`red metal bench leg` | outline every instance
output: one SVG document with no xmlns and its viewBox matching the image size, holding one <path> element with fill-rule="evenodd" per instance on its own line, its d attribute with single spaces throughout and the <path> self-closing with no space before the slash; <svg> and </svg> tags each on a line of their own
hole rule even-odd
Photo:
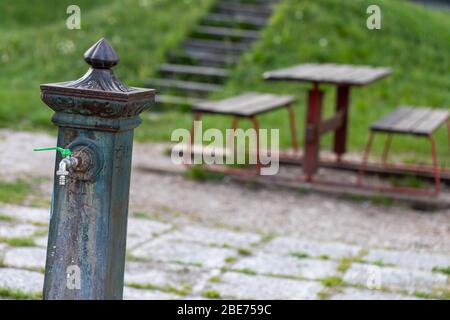
<svg viewBox="0 0 450 320">
<path fill-rule="evenodd" d="M 252 115 L 251 119 L 254 128 L 256 132 L 256 156 L 257 154 L 256 164 L 257 174 L 259 175 L 261 172 L 260 152 L 260 148 L 259 129 L 259 123 L 256 117 Z"/>
<path fill-rule="evenodd" d="M 238 123 L 239 121 L 239 117 L 234 117 L 232 123 L 232 128 L 234 132 L 237 128 Z"/>
<path fill-rule="evenodd" d="M 202 113 L 198 113 L 198 112 L 194 114 L 194 117 L 191 130 L 191 145 L 193 145 L 195 141 L 195 123 L 196 121 L 200 121 L 202 116 Z"/>
<path fill-rule="evenodd" d="M 297 132 L 295 119 L 295 115 L 292 104 L 287 107 L 289 109 L 288 110 L 290 122 L 291 136 L 291 140 L 294 151 L 297 154 L 299 150 L 299 146 L 297 138 Z"/>
<path fill-rule="evenodd" d="M 357 182 L 358 185 L 362 185 L 362 183 L 365 171 L 365 167 L 366 167 L 370 151 L 372 146 L 374 135 L 373 131 L 372 133 L 371 131 L 369 135 L 368 141 L 365 148 L 363 159 L 358 175 Z"/>
<path fill-rule="evenodd" d="M 383 165 L 386 165 L 387 161 L 387 158 L 389 153 L 392 140 L 392 134 L 388 134 L 388 136 L 384 146 L 382 157 L 382 161 Z"/>
<path fill-rule="evenodd" d="M 192 159 L 193 151 L 193 146 L 195 142 L 195 128 L 196 128 L 195 124 L 196 121 L 200 121 L 202 116 L 202 113 L 196 112 L 195 114 L 194 112 L 194 117 L 193 119 L 192 126 L 190 134 L 190 139 L 191 137 L 190 143 L 187 149 L 188 149 L 186 153 L 186 157 L 183 157 L 184 165 L 189 165 L 191 161 L 186 161 L 188 156 L 190 160 Z"/>
<path fill-rule="evenodd" d="M 232 132 L 229 134 L 228 139 L 227 148 L 230 149 L 230 142 L 234 141 L 233 142 L 233 148 L 232 152 L 234 153 L 234 144 L 235 132 L 237 129 L 238 124 L 240 119 L 238 118 L 240 117 L 234 117 L 232 123 Z"/>
<path fill-rule="evenodd" d="M 434 137 L 430 135 L 428 138 L 431 144 L 432 158 L 434 175 L 435 177 L 435 192 L 437 195 L 440 191 L 440 171 L 439 164 L 437 159 L 436 144 Z"/>
</svg>

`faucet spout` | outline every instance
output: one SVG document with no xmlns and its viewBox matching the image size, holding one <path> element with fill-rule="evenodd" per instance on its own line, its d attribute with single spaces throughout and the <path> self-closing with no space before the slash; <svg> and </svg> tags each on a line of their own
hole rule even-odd
<svg viewBox="0 0 450 320">
<path fill-rule="evenodd" d="M 66 177 L 71 173 L 67 170 L 75 167 L 78 165 L 78 161 L 77 157 L 69 156 L 62 159 L 59 164 L 59 168 L 57 172 L 56 173 L 57 176 L 59 176 L 59 185 L 64 186 L 66 183 Z"/>
</svg>

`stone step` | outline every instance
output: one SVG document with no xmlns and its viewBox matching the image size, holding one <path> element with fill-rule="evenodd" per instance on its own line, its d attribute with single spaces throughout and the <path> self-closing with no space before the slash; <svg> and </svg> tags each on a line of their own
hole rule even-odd
<svg viewBox="0 0 450 320">
<path fill-rule="evenodd" d="M 213 53 L 202 51 L 189 49 L 182 52 L 169 52 L 168 54 L 169 62 L 176 64 L 189 64 L 205 66 L 210 66 L 221 67 L 229 65 L 233 65 L 237 63 L 239 59 L 239 57 L 235 55 L 226 55 Z"/>
<path fill-rule="evenodd" d="M 202 98 L 222 89 L 222 83 L 228 79 L 230 73 L 227 69 L 237 64 L 242 53 L 248 50 L 253 42 L 260 37 L 259 29 L 263 28 L 272 12 L 272 6 L 277 0 L 220 0 L 213 8 L 201 21 L 200 25 L 193 31 L 191 36 L 184 41 L 179 50 L 167 52 L 167 62 L 159 66 L 157 70 L 159 75 L 156 79 L 151 79 L 146 82 L 150 85 L 159 89 L 158 100 L 160 104 L 185 105 L 192 105 L 198 102 L 198 98 Z"/>
<path fill-rule="evenodd" d="M 196 96 L 205 96 L 211 93 L 216 92 L 222 89 L 222 86 L 214 84 L 198 82 L 177 80 L 173 80 L 157 78 L 148 79 L 146 83 L 149 87 L 155 87 L 160 93 L 164 94 L 167 92 L 173 92 L 173 91 L 186 93 L 187 96 L 191 95 Z"/>
<path fill-rule="evenodd" d="M 217 51 L 221 53 L 226 52 L 232 52 L 236 54 L 239 54 L 249 49 L 249 44 L 226 41 L 208 40 L 202 39 L 188 38 L 183 42 L 183 47 L 189 50 L 195 49 L 199 49 L 211 52 L 217 52 Z"/>
<path fill-rule="evenodd" d="M 278 0 L 226 0 L 223 2 L 230 3 L 242 4 L 259 5 L 263 5 L 270 6 L 280 1 Z"/>
<path fill-rule="evenodd" d="M 203 21 L 210 23 L 216 23 L 228 25 L 246 25 L 254 27 L 261 28 L 265 26 L 267 22 L 267 17 L 259 17 L 249 16 L 245 14 L 237 13 L 232 14 L 228 13 L 211 13 L 203 18 Z"/>
<path fill-rule="evenodd" d="M 263 4 L 245 4 L 234 2 L 220 2 L 214 6 L 213 13 L 228 13 L 237 14 L 235 13 L 243 14 L 260 17 L 267 17 L 272 14 L 272 10 L 269 5 Z"/>
<path fill-rule="evenodd" d="M 180 74 L 198 76 L 212 77 L 225 78 L 229 78 L 229 71 L 225 69 L 221 68 L 212 67 L 196 66 L 189 65 L 169 64 L 163 64 L 158 67 L 158 72 L 166 74 Z"/>
<path fill-rule="evenodd" d="M 218 27 L 208 26 L 200 26 L 195 29 L 194 33 L 197 35 L 202 36 L 214 38 L 225 39 L 233 39 L 250 42 L 257 40 L 260 36 L 260 33 L 257 31 L 241 29 L 233 28 Z"/>
</svg>

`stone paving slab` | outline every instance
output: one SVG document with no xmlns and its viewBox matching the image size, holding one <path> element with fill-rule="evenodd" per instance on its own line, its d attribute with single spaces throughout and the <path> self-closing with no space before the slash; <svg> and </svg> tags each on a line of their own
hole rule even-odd
<svg viewBox="0 0 450 320">
<path fill-rule="evenodd" d="M 9 249 L 6 253 L 4 257 L 4 264 L 9 267 L 22 268 L 33 269 L 40 270 L 45 268 L 46 254 L 46 250 L 42 248 L 28 248 L 24 247 L 22 248 L 15 248 Z"/>
<path fill-rule="evenodd" d="M 387 292 L 379 290 L 373 290 L 354 288 L 344 288 L 341 292 L 330 297 L 330 300 L 419 300 L 419 298 L 412 296 L 403 295 L 398 293 Z"/>
<path fill-rule="evenodd" d="M 311 241 L 302 239 L 286 237 L 279 237 L 270 241 L 263 249 L 265 251 L 280 254 L 285 254 L 287 255 L 295 253 L 304 253 L 311 257 L 317 257 L 326 256 L 331 258 L 338 259 L 345 257 L 354 256 L 360 252 L 362 248 L 357 246 L 339 243 Z"/>
<path fill-rule="evenodd" d="M 35 241 L 36 246 L 40 247 L 45 248 L 47 247 L 48 239 L 48 235 L 44 235 L 46 236 L 41 236 L 34 238 L 34 243 Z"/>
<path fill-rule="evenodd" d="M 127 236 L 126 245 L 127 252 L 140 245 L 141 245 L 150 239 L 152 238 L 146 237 L 136 236 L 130 235 L 132 236 Z"/>
<path fill-rule="evenodd" d="M 173 294 L 172 294 L 157 290 L 145 290 L 127 287 L 124 288 L 123 296 L 124 300 L 169 300 L 180 299 L 180 297 Z"/>
<path fill-rule="evenodd" d="M 252 270 L 259 274 L 263 274 L 289 276 L 310 279 L 317 279 L 334 276 L 338 275 L 337 269 L 338 263 L 334 261 L 306 259 L 289 256 L 285 256 L 263 253 L 258 253 L 256 255 L 244 258 L 233 265 L 233 268 L 238 269 L 247 269 Z"/>
<path fill-rule="evenodd" d="M 173 228 L 172 225 L 153 220 L 146 219 L 140 218 L 128 218 L 127 235 L 127 249 L 131 249 L 146 241 L 150 240 L 152 238 Z"/>
<path fill-rule="evenodd" d="M 225 259 L 228 257 L 237 255 L 236 250 L 225 248 L 210 247 L 194 243 L 186 243 L 171 241 L 163 238 L 159 238 L 138 247 L 130 252 L 132 255 L 137 257 L 156 261 L 175 262 L 198 265 L 210 268 L 219 268 L 225 265 Z"/>
<path fill-rule="evenodd" d="M 208 276 L 208 272 L 200 267 L 170 263 L 140 262 L 126 262 L 125 279 L 125 283 L 129 285 L 136 284 L 144 286 L 154 286 L 163 289 L 173 288 L 181 291 L 185 291 L 185 294 L 189 294 L 198 283 L 207 281 Z"/>
<path fill-rule="evenodd" d="M 138 285 L 149 288 L 141 289 L 129 287 L 125 288 L 125 299 L 181 299 L 194 298 L 203 299 L 202 294 L 209 290 L 217 291 L 223 298 L 254 299 L 317 299 L 318 292 L 332 292 L 330 299 L 415 299 L 414 293 L 436 293 L 439 289 L 450 290 L 448 279 L 446 275 L 430 271 L 434 267 L 448 267 L 449 257 L 444 255 L 372 249 L 362 258 L 370 262 L 388 264 L 382 267 L 354 262 L 344 276 L 344 281 L 349 284 L 366 287 L 370 268 L 379 270 L 382 287 L 392 292 L 347 287 L 327 289 L 317 280 L 340 275 L 338 271 L 339 262 L 335 260 L 360 254 L 362 247 L 340 243 L 313 241 L 291 237 L 277 237 L 260 246 L 262 239 L 258 234 L 194 226 L 185 226 L 174 230 L 171 224 L 148 219 L 131 217 L 129 221 L 127 243 L 129 258 L 126 265 L 125 284 Z M 19 285 L 30 271 L 17 269 L 43 270 L 45 263 L 47 235 L 33 236 L 48 228 L 26 222 L 32 221 L 25 213 L 12 222 L 0 221 L 0 238 L 33 237 L 39 247 L 12 247 L 0 242 L 0 256 L 5 266 L 0 273 L 0 284 L 11 284 L 14 272 L 18 272 Z M 43 275 L 37 271 L 30 274 L 39 280 L 39 289 L 35 292 L 41 292 Z M 239 254 L 238 248 L 249 248 L 250 255 Z M 233 270 L 222 274 L 222 266 Z M 217 282 L 209 281 L 213 276 L 221 280 Z M 256 275 L 244 274 L 252 270 Z M 150 261 L 137 261 L 142 259 Z"/>
<path fill-rule="evenodd" d="M 172 225 L 154 220 L 151 220 L 143 218 L 129 218 L 127 227 L 128 235 L 134 235 L 138 236 L 143 235 L 149 237 L 155 236 L 165 232 L 172 229 Z"/>
<path fill-rule="evenodd" d="M 172 232 L 166 236 L 172 240 L 181 241 L 197 242 L 208 245 L 224 246 L 228 246 L 240 248 L 248 248 L 261 240 L 261 236 L 257 234 L 244 232 L 236 232 L 223 229 L 192 226 L 188 226 L 174 232 Z"/>
<path fill-rule="evenodd" d="M 8 250 L 8 245 L 4 244 L 5 243 L 0 243 L 0 264 L 2 264 L 4 260 L 4 255 L 5 255 L 7 248 Z"/>
<path fill-rule="evenodd" d="M 0 171 L 0 178 L 12 181 L 20 177 L 48 176 L 49 178 L 53 176 L 55 161 L 55 157 L 54 153 L 48 152 L 33 152 L 35 146 L 56 145 L 56 137 L 43 133 L 36 132 L 14 131 L 13 135 L 10 130 L 0 129 L 0 147 L 3 150 L 8 150 L 7 156 L 0 156 L 0 167 L 6 169 Z M 13 148 L 17 148 L 20 145 L 20 152 L 14 152 Z M 24 161 L 24 159 L 32 159 L 32 161 Z"/>
<path fill-rule="evenodd" d="M 44 223 L 48 224 L 50 219 L 50 209 L 44 208 L 46 209 L 40 208 L 34 208 L 22 206 L 12 205 L 2 205 L 0 208 L 0 212 L 9 216 L 17 220 L 27 222 L 33 222 Z"/>
<path fill-rule="evenodd" d="M 366 264 L 354 263 L 351 267 L 345 274 L 344 281 L 355 285 L 361 285 L 366 286 L 370 276 L 373 279 L 379 279 L 381 287 L 405 291 L 411 294 L 417 291 L 420 292 L 431 293 L 435 290 L 445 288 L 450 289 L 447 275 L 432 272 L 415 270 L 386 267 L 378 267 Z"/>
<path fill-rule="evenodd" d="M 391 250 L 373 249 L 375 250 L 370 250 L 368 254 L 363 258 L 370 262 L 378 261 L 387 264 L 391 264 L 410 269 L 408 268 L 431 270 L 435 267 L 445 268 L 450 266 L 450 253 L 446 255 L 423 253 L 407 251 L 395 251 Z"/>
<path fill-rule="evenodd" d="M 30 224 L 26 224 L 4 223 L 0 223 L 0 238 L 15 238 L 30 237 L 36 233 L 34 232 L 37 232 L 43 230 L 43 228 Z"/>
<path fill-rule="evenodd" d="M 42 292 L 44 279 L 44 275 L 38 272 L 23 270 L 7 268 L 0 268 L 0 288 L 6 288 L 14 290 L 19 290 L 26 293 L 38 293 Z"/>
<path fill-rule="evenodd" d="M 272 299 L 276 300 L 283 299 L 294 300 L 317 299 L 317 293 L 324 289 L 319 282 L 311 281 L 303 281 L 287 279 L 256 275 L 248 275 L 240 273 L 231 272 L 227 272 L 222 275 L 220 283 L 208 283 L 207 290 L 213 290 L 218 293 L 223 298 L 250 299 L 260 300 L 267 299 Z"/>
</svg>

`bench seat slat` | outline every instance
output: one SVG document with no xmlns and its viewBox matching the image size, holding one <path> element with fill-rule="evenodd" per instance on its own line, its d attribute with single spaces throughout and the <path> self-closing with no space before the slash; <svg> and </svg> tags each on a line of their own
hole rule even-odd
<svg viewBox="0 0 450 320">
<path fill-rule="evenodd" d="M 386 117 L 372 124 L 370 128 L 372 131 L 376 131 L 390 133 L 399 133 L 419 135 L 430 135 L 440 126 L 449 119 L 450 112 L 446 110 L 436 109 L 428 107 L 400 107 Z"/>
<path fill-rule="evenodd" d="M 413 128 L 412 132 L 416 134 L 429 134 L 433 132 L 442 124 L 448 120 L 449 116 L 449 112 L 446 110 L 432 110 L 427 116 L 426 118 L 422 119 L 422 121 Z"/>
<path fill-rule="evenodd" d="M 219 101 L 209 101 L 198 103 L 193 107 L 193 111 L 200 112 L 218 114 L 241 116 L 248 117 L 289 105 L 296 99 L 291 96 L 267 94 L 251 93 L 247 93 L 242 95 Z"/>
<path fill-rule="evenodd" d="M 274 97 L 248 107 L 248 109 L 239 110 L 240 114 L 250 116 L 254 115 L 259 114 L 273 110 L 277 108 L 283 107 L 293 102 L 293 101 L 292 97 L 288 96 L 281 96 L 277 97 Z"/>
<path fill-rule="evenodd" d="M 228 99 L 217 101 L 209 101 L 203 102 L 195 106 L 195 110 L 200 109 L 205 111 L 220 112 L 225 111 L 223 112 L 230 111 L 226 109 L 239 107 L 244 106 L 257 97 L 257 95 L 253 93 L 247 93 L 240 96 L 233 97 Z"/>
<path fill-rule="evenodd" d="M 418 123 L 431 112 L 431 109 L 427 108 L 411 108 L 411 111 L 408 113 L 401 119 L 397 122 L 395 124 L 393 128 L 394 130 L 403 132 L 407 133 L 411 132 Z"/>
<path fill-rule="evenodd" d="M 410 112 L 411 108 L 406 107 L 397 108 L 394 112 L 383 118 L 371 125 L 370 129 L 374 131 L 381 131 L 390 130 L 394 126 L 396 122 L 403 118 L 406 114 Z"/>
</svg>

